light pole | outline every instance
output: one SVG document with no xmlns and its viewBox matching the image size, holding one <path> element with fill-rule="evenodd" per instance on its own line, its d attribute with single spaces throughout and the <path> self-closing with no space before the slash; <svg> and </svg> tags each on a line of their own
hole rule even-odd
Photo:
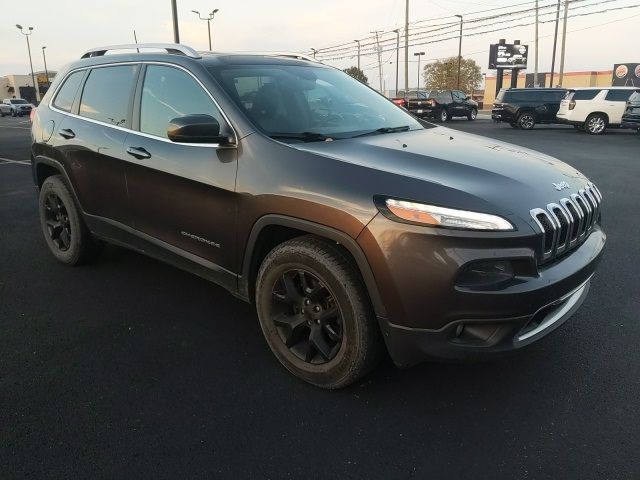
<svg viewBox="0 0 640 480">
<path fill-rule="evenodd" d="M 561 88 L 563 85 L 564 68 L 565 56 L 566 34 L 567 25 L 567 21 L 569 6 L 569 0 L 565 0 L 563 26 L 562 40 L 561 49 L 560 68 L 559 75 L 559 84 Z"/>
<path fill-rule="evenodd" d="M 379 83 L 380 93 L 384 95 L 383 78 L 383 68 L 382 63 L 381 50 L 379 40 L 379 35 L 382 31 L 371 31 L 370 33 L 374 34 L 376 41 L 376 48 L 378 56 L 379 76 Z"/>
<path fill-rule="evenodd" d="M 207 22 L 208 31 L 209 51 L 213 50 L 212 49 L 211 36 L 211 22 L 214 18 L 215 14 L 219 11 L 219 9 L 215 9 L 209 13 L 206 17 L 202 17 L 199 11 L 192 10 L 192 12 L 198 15 L 199 19 Z"/>
<path fill-rule="evenodd" d="M 561 3 L 561 0 L 558 0 L 556 14 L 556 15 L 553 46 L 552 57 L 551 69 L 550 80 L 550 87 L 553 87 L 553 83 L 555 64 L 557 44 L 558 29 Z"/>
<path fill-rule="evenodd" d="M 313 48 L 311 48 L 312 53 L 314 60 L 316 57 L 317 49 Z"/>
<path fill-rule="evenodd" d="M 178 16 L 177 9 L 177 0 L 171 0 L 172 10 L 172 18 L 174 37 L 174 43 L 180 43 L 179 34 Z"/>
<path fill-rule="evenodd" d="M 460 18 L 460 27 L 459 44 L 458 61 L 457 82 L 457 89 L 460 90 L 460 86 L 461 66 L 461 57 L 462 36 L 463 28 L 463 16 L 461 15 L 456 15 L 454 16 Z"/>
<path fill-rule="evenodd" d="M 405 78 L 405 92 L 409 90 L 409 78 L 408 74 L 409 68 L 409 38 L 408 40 L 409 32 L 409 0 L 406 0 L 405 11 L 405 23 L 404 36 L 405 62 L 405 66 L 404 70 Z"/>
<path fill-rule="evenodd" d="M 359 71 L 360 69 L 360 40 L 356 39 L 357 40 L 353 40 L 357 43 L 357 65 Z"/>
<path fill-rule="evenodd" d="M 32 60 L 31 56 L 30 47 L 29 37 L 33 32 L 33 27 L 28 27 L 28 32 L 24 31 L 22 26 L 16 23 L 16 26 L 20 31 L 26 37 L 28 49 L 29 58 L 31 70 L 31 74 L 34 88 L 37 102 L 41 101 L 40 100 L 39 90 L 36 82 L 35 77 L 33 70 Z"/>
<path fill-rule="evenodd" d="M 50 84 L 49 79 L 47 66 L 46 59 L 45 49 L 47 48 L 46 46 L 42 46 L 42 51 L 44 63 L 45 73 L 47 88 L 49 88 Z"/>
<path fill-rule="evenodd" d="M 396 30 L 392 30 L 397 34 L 396 55 L 396 83 L 395 85 L 396 97 L 398 93 L 399 73 L 399 59 L 400 37 L 400 30 L 398 29 L 394 29 Z"/>
<path fill-rule="evenodd" d="M 539 51 L 539 1 L 537 0 L 535 2 L 535 44 L 534 67 L 534 87 L 538 87 L 538 83 Z"/>
<path fill-rule="evenodd" d="M 417 52 L 413 55 L 418 57 L 418 71 L 417 80 L 418 78 L 417 85 L 417 89 L 419 92 L 420 88 L 420 64 L 421 56 L 425 55 L 425 52 Z"/>
</svg>

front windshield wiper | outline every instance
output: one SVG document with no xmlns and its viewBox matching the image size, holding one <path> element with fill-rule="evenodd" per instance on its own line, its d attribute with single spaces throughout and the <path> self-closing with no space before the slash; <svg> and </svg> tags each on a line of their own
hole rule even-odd
<svg viewBox="0 0 640 480">
<path fill-rule="evenodd" d="M 303 132 L 295 133 L 278 132 L 269 134 L 270 137 L 276 139 L 292 139 L 299 140 L 303 142 L 312 142 L 325 141 L 330 138 L 334 139 L 333 138 L 323 134 L 316 132 Z"/>
<path fill-rule="evenodd" d="M 410 126 L 406 125 L 405 126 L 393 127 L 385 127 L 379 128 L 375 130 L 367 132 L 353 136 L 352 138 L 354 138 L 372 135 L 402 132 L 410 130 Z"/>
</svg>

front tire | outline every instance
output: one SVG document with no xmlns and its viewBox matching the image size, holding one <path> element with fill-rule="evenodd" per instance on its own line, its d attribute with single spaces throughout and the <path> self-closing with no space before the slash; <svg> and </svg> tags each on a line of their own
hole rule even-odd
<svg viewBox="0 0 640 480">
<path fill-rule="evenodd" d="M 45 179 L 40 190 L 39 199 L 39 211 L 41 227 L 47 244 L 51 252 L 57 260 L 68 265 L 78 265 L 90 261 L 100 250 L 102 244 L 94 239 L 81 218 L 72 196 L 60 175 L 55 175 Z"/>
<path fill-rule="evenodd" d="M 470 121 L 472 121 L 476 119 L 477 117 L 477 109 L 473 108 L 469 113 L 466 118 Z"/>
<path fill-rule="evenodd" d="M 526 112 L 519 115 L 517 121 L 518 127 L 523 130 L 530 130 L 534 128 L 536 122 L 535 115 L 528 112 Z"/>
<path fill-rule="evenodd" d="M 271 350 L 283 366 L 300 379 L 322 388 L 333 389 L 344 387 L 354 382 L 370 371 L 376 365 L 380 349 L 380 334 L 370 303 L 358 271 L 344 252 L 332 244 L 311 235 L 290 240 L 275 247 L 264 260 L 257 275 L 255 299 L 258 316 L 263 333 Z"/>
<path fill-rule="evenodd" d="M 584 128 L 586 132 L 592 135 L 598 135 L 603 134 L 607 127 L 607 118 L 602 114 L 596 113 L 592 114 L 586 119 Z"/>
</svg>

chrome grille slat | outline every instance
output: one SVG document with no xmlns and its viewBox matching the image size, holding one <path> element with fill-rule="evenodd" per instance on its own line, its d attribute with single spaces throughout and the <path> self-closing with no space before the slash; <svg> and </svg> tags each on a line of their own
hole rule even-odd
<svg viewBox="0 0 640 480">
<path fill-rule="evenodd" d="M 542 256 L 538 263 L 545 263 L 573 249 L 585 240 L 599 219 L 602 199 L 601 193 L 593 183 L 589 182 L 585 187 L 557 202 L 548 203 L 545 208 L 535 208 L 530 211 L 531 216 L 541 231 L 541 247 Z"/>
</svg>

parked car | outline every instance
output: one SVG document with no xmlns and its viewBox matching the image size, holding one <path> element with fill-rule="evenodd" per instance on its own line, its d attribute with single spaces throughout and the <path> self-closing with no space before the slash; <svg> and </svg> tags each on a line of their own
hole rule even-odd
<svg viewBox="0 0 640 480">
<path fill-rule="evenodd" d="M 533 129 L 536 124 L 542 124 L 557 123 L 556 115 L 567 90 L 558 88 L 511 88 L 500 90 L 496 98 L 492 111 L 492 119 L 497 122 L 508 122 L 512 127 L 526 130 Z"/>
<path fill-rule="evenodd" d="M 468 96 L 460 91 L 443 90 L 441 91 L 430 91 L 427 99 L 409 99 L 406 106 L 407 110 L 418 118 L 430 118 L 445 122 L 454 117 L 465 117 L 469 120 L 476 120 L 478 109 L 478 104 Z"/>
<path fill-rule="evenodd" d="M 626 105 L 625 112 L 622 117 L 622 127 L 636 129 L 640 133 L 640 91 L 635 91 L 630 97 Z"/>
<path fill-rule="evenodd" d="M 476 358 L 519 349 L 541 338 L 565 322 L 584 300 L 607 238 L 600 227 L 601 194 L 597 187 L 576 169 L 547 155 L 487 138 L 425 124 L 342 71 L 293 54 L 201 54 L 179 43 L 94 48 L 59 73 L 33 117 L 31 154 L 33 178 L 38 190 L 40 224 L 49 251 L 62 263 L 76 266 L 97 256 L 104 241 L 135 249 L 216 282 L 239 298 L 254 303 L 264 336 L 275 357 L 295 376 L 323 388 L 338 388 L 352 383 L 374 367 L 384 345 L 397 366 L 409 366 L 429 358 Z"/>
<path fill-rule="evenodd" d="M 29 115 L 31 111 L 35 106 L 25 100 L 21 99 L 4 99 L 0 106 L 0 116 L 10 115 L 14 117 L 18 116 Z"/>
<path fill-rule="evenodd" d="M 625 111 L 626 103 L 632 93 L 640 91 L 637 87 L 608 87 L 604 88 L 587 87 L 581 88 L 569 89 L 561 102 L 557 117 L 559 123 L 570 124 L 579 129 L 583 129 L 590 134 L 597 135 L 604 133 L 608 127 L 614 126 L 619 127 L 622 122 L 622 115 Z"/>
<path fill-rule="evenodd" d="M 409 99 L 424 99 L 428 98 L 429 91 L 423 90 L 410 90 L 405 92 L 404 90 L 399 90 L 396 97 L 392 98 L 392 102 L 402 107 L 406 108 Z"/>
</svg>

